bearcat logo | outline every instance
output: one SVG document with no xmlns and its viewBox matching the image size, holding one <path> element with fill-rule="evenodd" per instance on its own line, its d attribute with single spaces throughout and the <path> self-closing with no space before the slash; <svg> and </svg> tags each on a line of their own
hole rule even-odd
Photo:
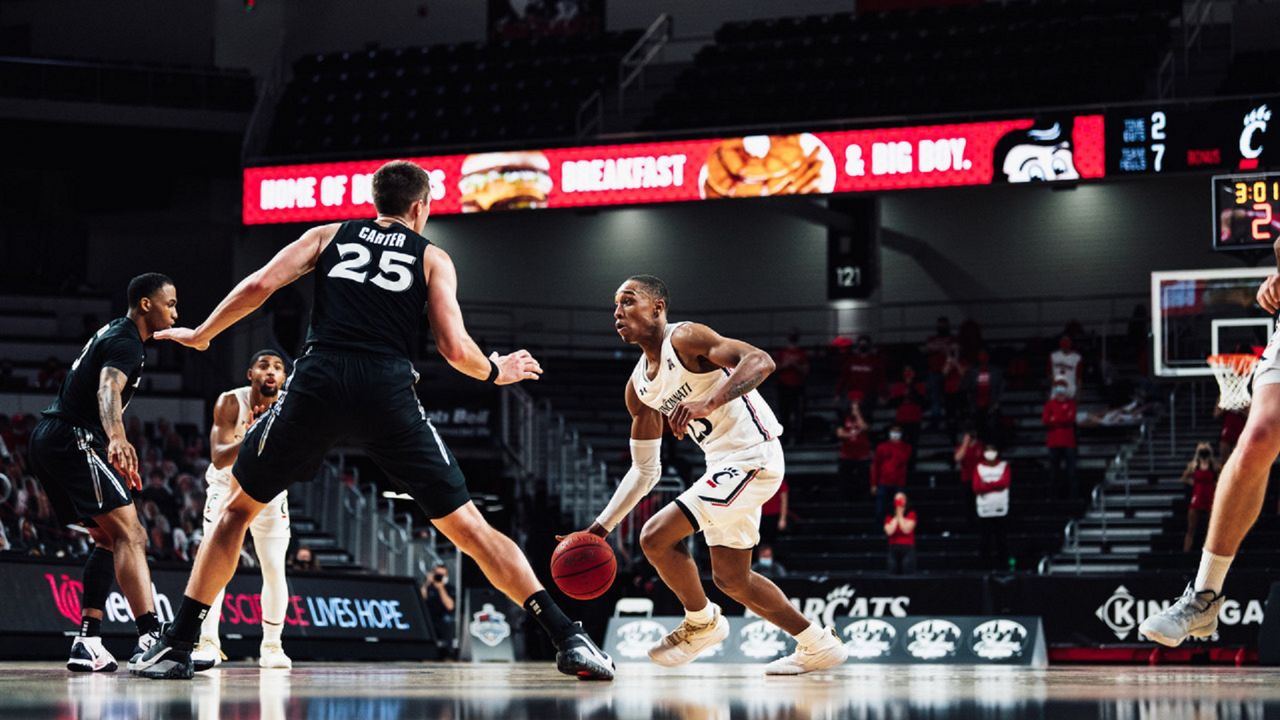
<svg viewBox="0 0 1280 720">
<path fill-rule="evenodd" d="M 891 624 L 882 620 L 872 619 L 867 619 L 853 622 L 844 629 L 843 633 L 847 639 L 846 644 L 852 657 L 864 660 L 883 658 L 888 656 L 896 639 L 897 632 Z"/>
<path fill-rule="evenodd" d="M 646 658 L 648 649 L 658 642 L 666 635 L 667 629 L 660 624 L 651 620 L 638 620 L 624 624 L 615 631 L 617 638 L 616 649 L 619 654 L 626 658 Z"/>
<path fill-rule="evenodd" d="M 505 614 L 500 612 L 491 603 L 484 603 L 479 611 L 474 613 L 470 629 L 471 635 L 490 647 L 496 647 L 511 634 L 510 626 L 506 619 Z"/>
<path fill-rule="evenodd" d="M 972 650 L 976 656 L 989 660 L 1003 660 L 1022 656 L 1028 637 L 1028 631 L 1022 624 L 1010 620 L 998 619 L 979 624 L 972 632 Z"/>
<path fill-rule="evenodd" d="M 958 626 L 948 621 L 939 619 L 932 619 L 917 623 L 907 630 L 908 652 L 914 657 L 924 660 L 933 660 L 956 656 L 962 633 Z"/>
<path fill-rule="evenodd" d="M 45 577 L 50 587 L 58 612 L 73 623 L 78 625 L 81 621 L 81 596 L 83 592 L 83 585 L 80 581 L 72 580 L 67 574 L 62 574 L 60 582 L 56 580 L 53 574 L 46 572 Z"/>
<path fill-rule="evenodd" d="M 1266 133 L 1272 114 L 1267 105 L 1263 104 L 1253 109 L 1246 114 L 1243 120 L 1243 129 L 1239 138 L 1238 148 L 1242 157 L 1247 161 L 1256 161 L 1261 155 L 1264 148 L 1262 143 L 1258 141 L 1257 136 Z M 1257 162 L 1251 162 L 1251 166 L 1256 167 Z M 1246 164 L 1242 160 L 1242 165 Z"/>
<path fill-rule="evenodd" d="M 771 659 L 781 656 L 786 649 L 787 645 L 782 636 L 782 631 L 776 626 L 764 620 L 759 620 L 743 626 L 740 631 L 741 642 L 739 648 L 742 654 L 753 659 Z"/>
</svg>

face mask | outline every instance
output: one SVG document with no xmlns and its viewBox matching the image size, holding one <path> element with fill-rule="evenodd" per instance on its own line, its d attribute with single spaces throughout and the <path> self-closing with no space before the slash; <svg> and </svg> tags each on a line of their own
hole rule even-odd
<svg viewBox="0 0 1280 720">
<path fill-rule="evenodd" d="M 895 499 L 895 506 L 898 507 L 904 507 L 906 503 L 905 499 L 903 499 L 897 498 L 899 499 Z"/>
<path fill-rule="evenodd" d="M 898 441 L 902 439 L 902 433 L 898 432 L 892 432 L 888 434 L 891 441 Z"/>
<path fill-rule="evenodd" d="M 773 563 L 773 557 L 763 557 L 759 559 L 759 565 L 765 567 L 770 567 Z"/>
<path fill-rule="evenodd" d="M 984 450 L 983 456 L 986 460 L 990 461 L 994 461 L 998 456 L 998 452 L 995 450 Z"/>
</svg>

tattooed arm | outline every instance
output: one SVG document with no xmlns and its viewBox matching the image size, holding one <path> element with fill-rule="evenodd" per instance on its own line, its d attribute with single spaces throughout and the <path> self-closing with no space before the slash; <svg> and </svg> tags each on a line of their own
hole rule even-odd
<svg viewBox="0 0 1280 720">
<path fill-rule="evenodd" d="M 108 437 L 108 460 L 125 478 L 131 488 L 141 490 L 142 484 L 138 469 L 138 462 L 136 451 L 127 439 L 123 422 L 123 412 L 122 393 L 128 379 L 125 373 L 116 367 L 104 366 L 100 373 L 99 386 L 97 394 L 101 424 Z"/>
<path fill-rule="evenodd" d="M 731 370 L 709 399 L 700 402 L 682 403 L 668 416 L 668 421 L 675 436 L 682 439 L 690 420 L 706 417 L 718 408 L 756 389 L 775 370 L 775 363 L 768 353 L 740 340 L 723 337 L 705 325 L 689 323 L 676 329 L 672 336 L 672 344 L 682 361 L 693 360 L 704 371 L 713 371 L 716 367 Z"/>
</svg>

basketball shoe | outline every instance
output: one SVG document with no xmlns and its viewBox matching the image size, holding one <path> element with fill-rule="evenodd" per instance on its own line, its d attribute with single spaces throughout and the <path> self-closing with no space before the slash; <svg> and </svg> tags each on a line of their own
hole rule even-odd
<svg viewBox="0 0 1280 720">
<path fill-rule="evenodd" d="M 833 668 L 844 663 L 848 656 L 848 649 L 832 628 L 828 628 L 820 641 L 808 646 L 800 646 L 790 655 L 776 660 L 768 664 L 765 669 L 766 675 L 796 675 Z"/>
<path fill-rule="evenodd" d="M 199 673 L 217 666 L 227 659 L 226 655 L 222 652 L 219 644 L 216 639 L 212 639 L 206 636 L 202 636 L 191 654 L 194 670 Z"/>
<path fill-rule="evenodd" d="M 656 664 L 667 667 L 674 667 L 690 662 L 705 650 L 725 640 L 731 630 L 718 605 L 709 603 L 715 614 L 709 623 L 699 625 L 691 623 L 687 618 L 674 630 L 648 650 L 649 657 Z"/>
<path fill-rule="evenodd" d="M 1168 608 L 1144 620 L 1139 627 L 1139 633 L 1144 638 L 1169 647 L 1178 647 L 1188 636 L 1200 638 L 1211 636 L 1217 631 L 1219 611 L 1224 600 L 1222 594 L 1209 590 L 1195 591 L 1189 583 L 1181 597 Z"/>
<path fill-rule="evenodd" d="M 132 672 L 135 664 L 143 654 L 159 641 L 160 637 L 160 631 L 154 631 L 137 636 L 139 637 L 130 655 L 130 660 L 126 668 Z"/>
<path fill-rule="evenodd" d="M 260 646 L 260 655 L 258 663 L 261 668 L 288 669 L 292 669 L 292 661 L 283 651 L 282 643 L 278 642 L 271 642 L 263 641 Z"/>
<path fill-rule="evenodd" d="M 130 661 L 129 670 L 133 675 L 155 679 L 191 679 L 195 672 L 191 654 L 194 645 L 189 642 L 180 642 L 161 634 L 157 640 L 140 656 L 134 661 Z"/>
<path fill-rule="evenodd" d="M 79 636 L 74 639 L 66 665 L 67 669 L 74 672 L 115 672 L 118 668 L 117 661 L 103 645 L 101 637 L 93 636 Z"/>
<path fill-rule="evenodd" d="M 557 650 L 556 659 L 557 669 L 562 673 L 575 676 L 582 680 L 612 680 L 616 667 L 609 655 L 600 650 L 583 630 L 580 623 L 574 623 L 578 631 L 565 640 Z"/>
</svg>

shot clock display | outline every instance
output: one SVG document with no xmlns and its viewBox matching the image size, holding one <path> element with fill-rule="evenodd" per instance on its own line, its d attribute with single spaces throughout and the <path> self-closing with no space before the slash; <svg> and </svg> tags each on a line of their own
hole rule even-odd
<svg viewBox="0 0 1280 720">
<path fill-rule="evenodd" d="M 1268 250 L 1280 237 L 1280 171 L 1271 173 L 1224 175 L 1212 177 L 1214 225 L 1214 250 Z"/>
</svg>

